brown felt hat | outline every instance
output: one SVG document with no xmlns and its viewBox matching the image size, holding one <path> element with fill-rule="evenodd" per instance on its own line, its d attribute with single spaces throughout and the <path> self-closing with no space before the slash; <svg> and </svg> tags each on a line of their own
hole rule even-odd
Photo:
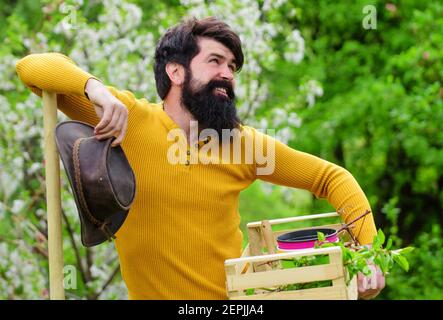
<svg viewBox="0 0 443 320">
<path fill-rule="evenodd" d="M 122 225 L 126 218 L 135 195 L 135 176 L 121 146 L 111 147 L 114 137 L 99 141 L 94 135 L 94 127 L 86 123 L 78 121 L 66 121 L 58 124 L 55 130 L 56 143 L 73 192 L 81 223 L 81 239 L 84 246 L 89 247 L 97 245 L 107 240 L 111 240 Z"/>
</svg>

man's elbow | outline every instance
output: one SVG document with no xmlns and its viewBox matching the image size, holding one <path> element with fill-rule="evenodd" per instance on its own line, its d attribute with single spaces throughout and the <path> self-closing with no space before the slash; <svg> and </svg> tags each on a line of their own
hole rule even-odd
<svg viewBox="0 0 443 320">
<path fill-rule="evenodd" d="M 26 68 L 27 62 L 27 57 L 29 56 L 26 56 L 17 61 L 15 65 L 16 71 L 20 78 L 22 78 L 23 72 Z"/>
<path fill-rule="evenodd" d="M 26 56 L 17 61 L 15 65 L 16 71 L 20 79 L 26 84 L 29 77 L 29 73 L 33 71 L 33 65 L 35 65 L 35 61 L 37 57 L 37 54 L 30 54 Z"/>
</svg>

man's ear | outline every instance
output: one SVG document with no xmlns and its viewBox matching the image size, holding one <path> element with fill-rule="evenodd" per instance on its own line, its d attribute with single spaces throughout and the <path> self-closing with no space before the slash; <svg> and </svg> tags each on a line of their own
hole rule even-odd
<svg viewBox="0 0 443 320">
<path fill-rule="evenodd" d="M 184 67 L 180 64 L 171 62 L 166 64 L 166 72 L 168 75 L 172 84 L 174 84 L 178 86 L 180 86 L 184 83 L 185 77 Z"/>
</svg>

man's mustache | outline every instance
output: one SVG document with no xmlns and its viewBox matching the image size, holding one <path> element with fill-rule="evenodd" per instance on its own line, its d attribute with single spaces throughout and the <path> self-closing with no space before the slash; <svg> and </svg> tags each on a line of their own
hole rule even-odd
<svg viewBox="0 0 443 320">
<path fill-rule="evenodd" d="M 211 80 L 206 86 L 204 91 L 211 92 L 216 88 L 224 88 L 226 91 L 226 93 L 230 100 L 233 100 L 235 97 L 235 93 L 231 82 L 226 80 Z"/>
</svg>

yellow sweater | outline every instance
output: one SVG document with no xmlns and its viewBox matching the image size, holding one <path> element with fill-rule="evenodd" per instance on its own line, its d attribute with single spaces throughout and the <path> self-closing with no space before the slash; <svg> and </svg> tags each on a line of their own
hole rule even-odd
<svg viewBox="0 0 443 320">
<path fill-rule="evenodd" d="M 240 256 L 242 248 L 242 234 L 239 228 L 240 218 L 238 210 L 239 193 L 246 188 L 257 178 L 276 184 L 309 190 L 319 198 L 326 198 L 336 209 L 348 206 L 344 220 L 349 221 L 370 208 L 367 199 L 356 181 L 348 171 L 336 165 L 309 154 L 297 151 L 250 127 L 244 126 L 243 131 L 250 135 L 261 135 L 275 142 L 275 171 L 269 175 L 257 176 L 257 164 L 171 164 L 167 159 L 168 149 L 174 141 L 168 141 L 167 133 L 178 126 L 162 109 L 161 104 L 151 103 L 144 99 L 138 99 L 130 92 L 108 87 L 111 92 L 127 106 L 129 112 L 127 134 L 121 145 L 135 173 L 137 193 L 126 221 L 117 234 L 116 245 L 120 261 L 122 275 L 128 289 L 130 299 L 226 299 L 224 263 L 226 259 Z M 31 54 L 19 61 L 16 67 L 21 80 L 35 93 L 41 97 L 41 90 L 56 92 L 58 96 L 58 108 L 70 118 L 96 125 L 99 119 L 84 92 L 85 83 L 92 75 L 80 69 L 66 56 L 56 53 Z M 358 238 L 361 244 L 370 243 L 377 232 L 372 215 L 368 215 L 362 224 L 358 223 L 355 230 L 361 230 Z"/>
</svg>

